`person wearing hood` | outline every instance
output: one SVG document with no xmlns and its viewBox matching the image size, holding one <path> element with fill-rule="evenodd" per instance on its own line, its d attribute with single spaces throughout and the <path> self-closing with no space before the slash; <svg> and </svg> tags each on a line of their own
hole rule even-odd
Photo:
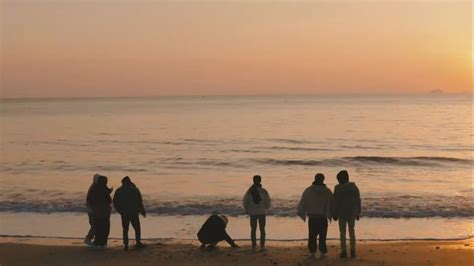
<svg viewBox="0 0 474 266">
<path fill-rule="evenodd" d="M 146 212 L 143 203 L 142 197 L 140 191 L 130 179 L 127 175 L 122 180 L 122 186 L 117 189 L 114 195 L 113 202 L 114 207 L 121 216 L 122 225 L 123 231 L 123 238 L 124 250 L 127 251 L 129 242 L 128 235 L 129 228 L 130 222 L 135 232 L 136 245 L 134 246 L 138 249 L 146 246 L 141 242 L 141 229 L 140 225 L 139 214 L 143 215 L 144 218 L 146 218 Z"/>
<path fill-rule="evenodd" d="M 361 201 L 359 189 L 354 182 L 349 182 L 349 175 L 346 170 L 342 170 L 337 175 L 337 177 L 339 184 L 335 186 L 334 193 L 335 203 L 334 205 L 333 216 L 335 220 L 339 220 L 339 224 L 341 247 L 341 251 L 340 258 L 347 258 L 346 241 L 346 224 L 349 230 L 351 258 L 355 258 L 356 254 L 355 245 L 356 245 L 355 232 L 355 220 L 359 220 L 361 209 Z"/>
<path fill-rule="evenodd" d="M 328 225 L 328 219 L 331 220 L 331 212 L 333 197 L 331 190 L 324 184 L 324 175 L 320 173 L 315 175 L 315 181 L 307 188 L 305 190 L 298 205 L 298 214 L 305 222 L 307 217 L 309 218 L 308 225 L 309 232 L 308 237 L 308 247 L 311 257 L 314 258 L 318 247 L 317 238 L 319 235 L 319 248 L 322 258 L 326 256 L 327 252 L 326 240 Z"/>
<path fill-rule="evenodd" d="M 108 237 L 110 230 L 111 197 L 110 196 L 112 189 L 107 187 L 107 182 L 108 180 L 106 176 L 98 176 L 97 179 L 97 184 L 93 185 L 89 193 L 87 198 L 88 206 L 90 206 L 91 211 L 93 218 L 93 224 L 95 231 L 95 238 L 93 242 L 93 246 L 103 248 L 107 246 Z"/>
<path fill-rule="evenodd" d="M 207 246 L 210 250 L 214 249 L 219 242 L 225 240 L 231 247 L 235 248 L 239 247 L 226 232 L 226 227 L 228 223 L 228 219 L 225 215 L 221 215 L 213 214 L 208 218 L 202 226 L 198 233 L 197 232 L 198 240 L 202 243 L 201 248 L 205 248 L 207 244 Z"/>
<path fill-rule="evenodd" d="M 250 217 L 251 234 L 252 248 L 254 251 L 256 248 L 256 238 L 257 222 L 260 230 L 260 246 L 261 250 L 264 250 L 265 244 L 265 240 L 266 232 L 265 234 L 266 217 L 267 211 L 271 205 L 271 200 L 269 194 L 266 189 L 263 188 L 261 182 L 261 176 L 255 175 L 253 178 L 253 184 L 247 191 L 244 196 L 243 201 L 243 205 L 247 213 Z"/>
</svg>

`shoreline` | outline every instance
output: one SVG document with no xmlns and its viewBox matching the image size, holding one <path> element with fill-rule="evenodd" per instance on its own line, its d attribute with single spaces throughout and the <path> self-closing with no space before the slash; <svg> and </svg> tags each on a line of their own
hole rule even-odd
<svg viewBox="0 0 474 266">
<path fill-rule="evenodd" d="M 362 218 L 356 225 L 356 235 L 359 240 L 454 240 L 466 239 L 473 235 L 474 229 L 471 219 L 464 218 L 448 219 L 441 218 L 421 219 L 417 218 L 405 219 L 381 218 Z M 33 236 L 50 237 L 83 238 L 89 229 L 89 222 L 86 214 L 78 213 L 53 213 L 49 214 L 27 213 L 0 213 L 0 236 Z M 140 218 L 143 239 L 173 239 L 190 240 L 195 239 L 197 233 L 208 216 L 160 216 L 150 215 L 146 219 Z M 267 233 L 267 239 L 287 241 L 295 241 L 307 239 L 307 223 L 302 222 L 299 218 L 268 217 L 266 229 Z M 248 239 L 250 235 L 249 218 L 244 216 L 239 217 L 231 217 L 227 229 L 230 236 L 234 239 Z M 121 221 L 119 215 L 111 215 L 111 225 L 110 238 L 122 238 Z M 328 239 L 339 239 L 338 223 L 333 222 L 328 225 Z"/>
<path fill-rule="evenodd" d="M 457 238 L 423 238 L 401 239 L 361 239 L 357 238 L 357 241 L 364 242 L 371 242 L 375 243 L 379 242 L 383 243 L 388 242 L 420 242 L 427 241 L 437 242 L 452 241 L 468 241 L 472 240 L 474 243 L 474 235 L 470 236 Z M 12 238 L 41 239 L 47 239 L 70 240 L 81 240 L 85 239 L 80 237 L 56 236 L 47 236 L 25 235 L 16 235 L 0 234 L 0 239 L 5 238 Z M 142 240 L 147 241 L 196 241 L 197 238 L 175 238 L 171 237 L 159 238 L 143 238 L 142 236 Z M 285 243 L 298 242 L 306 241 L 306 238 L 296 239 L 277 239 L 267 238 L 266 241 L 279 242 Z M 235 241 L 250 241 L 250 238 L 234 238 Z M 120 240 L 123 238 L 117 237 L 109 237 L 108 240 Z M 328 241 L 338 241 L 340 238 L 327 238 Z M 133 227 L 131 230 L 133 231 Z"/>
<path fill-rule="evenodd" d="M 294 241 L 267 240 L 267 251 L 254 253 L 250 250 L 250 241 L 236 241 L 242 247 L 238 249 L 232 249 L 225 243 L 220 243 L 215 251 L 201 251 L 197 240 L 163 239 L 148 239 L 143 241 L 149 246 L 142 250 L 123 251 L 121 239 L 110 239 L 108 248 L 101 250 L 86 247 L 79 238 L 29 237 L 1 237 L 0 238 L 0 265 L 132 265 L 136 264 L 143 265 L 272 265 L 418 265 L 474 265 L 474 238 L 462 240 L 449 240 L 371 241 L 363 240 L 357 241 L 357 259 L 340 259 L 338 255 L 340 251 L 338 240 L 328 240 L 328 257 L 324 258 L 311 259 L 307 257 L 308 253 L 305 241 L 293 240 Z"/>
</svg>

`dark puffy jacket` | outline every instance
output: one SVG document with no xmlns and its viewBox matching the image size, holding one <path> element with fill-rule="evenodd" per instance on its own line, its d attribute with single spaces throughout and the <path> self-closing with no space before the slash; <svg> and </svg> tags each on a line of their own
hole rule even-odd
<svg viewBox="0 0 474 266">
<path fill-rule="evenodd" d="M 140 213 L 144 215 L 146 213 L 144 208 L 141 194 L 139 190 L 132 182 L 128 184 L 124 184 L 119 188 L 116 191 L 114 195 L 113 204 L 116 210 L 122 215 L 134 215 Z"/>
<path fill-rule="evenodd" d="M 361 202 L 360 193 L 355 183 L 351 182 L 346 182 L 348 183 L 340 184 L 336 185 L 334 191 L 334 209 L 333 214 L 334 218 L 353 219 L 359 216 L 361 211 Z"/>
<path fill-rule="evenodd" d="M 112 200 L 110 196 L 111 190 L 106 186 L 97 184 L 92 186 L 87 196 L 87 203 L 95 217 L 109 217 L 111 212 L 111 207 L 110 205 Z"/>
<path fill-rule="evenodd" d="M 231 246 L 234 245 L 234 241 L 231 238 L 227 233 L 225 229 L 226 225 L 224 221 L 216 215 L 213 215 L 208 218 L 199 231 L 197 235 L 200 242 L 204 244 L 209 244 L 216 243 L 223 240 L 227 241 Z"/>
</svg>

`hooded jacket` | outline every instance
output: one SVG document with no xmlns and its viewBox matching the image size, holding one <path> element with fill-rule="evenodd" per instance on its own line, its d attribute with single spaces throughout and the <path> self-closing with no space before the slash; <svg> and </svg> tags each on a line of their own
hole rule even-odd
<svg viewBox="0 0 474 266">
<path fill-rule="evenodd" d="M 270 208 L 271 204 L 271 199 L 267 190 L 261 187 L 256 188 L 260 196 L 261 200 L 257 203 L 256 204 L 252 196 L 251 190 L 252 188 L 249 189 L 245 194 L 243 200 L 243 206 L 248 214 L 251 216 L 260 215 L 265 215 L 267 214 L 267 210 Z"/>
<path fill-rule="evenodd" d="M 333 196 L 331 190 L 324 185 L 325 184 L 319 185 L 313 184 L 304 191 L 302 195 L 301 199 L 298 205 L 298 214 L 302 216 L 308 215 L 311 218 L 320 217 L 324 217 L 331 220 L 331 215 Z"/>
<path fill-rule="evenodd" d="M 234 241 L 231 238 L 227 233 L 225 229 L 227 224 L 217 215 L 213 215 L 208 218 L 199 231 L 197 235 L 200 242 L 204 244 L 210 244 L 219 242 L 223 240 L 227 241 L 231 246 L 235 245 Z"/>
<path fill-rule="evenodd" d="M 116 210 L 122 215 L 135 215 L 139 213 L 145 215 L 146 213 L 144 208 L 141 194 L 138 188 L 131 182 L 125 183 L 120 187 L 115 192 L 113 200 L 113 204 Z"/>
<path fill-rule="evenodd" d="M 334 191 L 334 195 L 335 201 L 333 215 L 336 218 L 353 219 L 359 216 L 361 211 L 361 202 L 360 193 L 358 188 L 354 182 L 348 182 L 336 185 Z"/>
</svg>

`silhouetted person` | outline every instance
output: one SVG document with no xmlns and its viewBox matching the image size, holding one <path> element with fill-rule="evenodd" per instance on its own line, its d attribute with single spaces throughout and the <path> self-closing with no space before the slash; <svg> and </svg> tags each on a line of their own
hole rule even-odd
<svg viewBox="0 0 474 266">
<path fill-rule="evenodd" d="M 93 225 L 95 229 L 95 238 L 93 244 L 94 246 L 103 248 L 106 247 L 110 230 L 110 225 L 111 201 L 110 193 L 113 191 L 107 187 L 107 177 L 103 176 L 99 176 L 96 184 L 92 188 L 87 199 L 92 211 L 93 221 Z"/>
<path fill-rule="evenodd" d="M 266 235 L 265 230 L 267 209 L 269 209 L 271 205 L 271 200 L 268 192 L 262 187 L 261 182 L 261 176 L 255 175 L 253 178 L 253 184 L 247 191 L 244 196 L 243 201 L 243 205 L 245 209 L 247 214 L 249 214 L 250 218 L 251 233 L 252 249 L 256 250 L 256 238 L 257 222 L 260 230 L 260 244 L 261 250 L 264 250 L 265 244 L 265 237 Z"/>
<path fill-rule="evenodd" d="M 331 191 L 324 183 L 324 174 L 318 173 L 315 177 L 315 181 L 304 192 L 298 206 L 298 215 L 305 221 L 307 216 L 309 217 L 308 226 L 309 231 L 308 240 L 308 248 L 312 257 L 314 257 L 318 247 L 317 238 L 319 235 L 319 249 L 321 253 L 321 257 L 325 257 L 327 253 L 326 239 L 328 224 L 328 219 L 331 219 L 332 195 Z"/>
<path fill-rule="evenodd" d="M 120 213 L 121 217 L 123 232 L 123 236 L 124 250 L 128 250 L 129 239 L 128 237 L 129 226 L 131 222 L 135 232 L 136 248 L 142 248 L 146 246 L 141 242 L 141 230 L 140 225 L 139 214 L 142 214 L 146 219 L 146 212 L 144 208 L 141 194 L 138 188 L 131 182 L 130 178 L 127 176 L 122 179 L 122 186 L 117 189 L 114 195 L 113 204 L 116 210 Z"/>
<path fill-rule="evenodd" d="M 90 193 L 93 187 L 97 184 L 98 178 L 100 176 L 99 174 L 95 174 L 93 177 L 93 181 L 88 190 L 86 200 L 86 204 L 88 216 L 89 220 L 90 228 L 84 240 L 84 243 L 88 245 L 92 245 L 92 240 L 94 239 L 95 235 L 95 230 L 93 222 L 93 214 L 92 209 L 88 200 L 90 196 Z"/>
<path fill-rule="evenodd" d="M 343 170 L 338 173 L 337 177 L 339 184 L 335 186 L 334 193 L 335 202 L 334 207 L 334 218 L 335 220 L 339 219 L 339 224 L 341 247 L 341 251 L 340 258 L 347 258 L 346 239 L 346 223 L 349 229 L 350 241 L 350 250 L 352 258 L 356 257 L 356 252 L 355 247 L 356 243 L 355 232 L 355 220 L 359 220 L 361 209 L 361 204 L 360 193 L 355 183 L 349 181 L 349 175 L 347 171 Z"/>
<path fill-rule="evenodd" d="M 211 249 L 215 248 L 218 242 L 225 240 L 232 247 L 236 248 L 238 247 L 232 239 L 227 233 L 225 229 L 228 223 L 227 217 L 223 215 L 211 215 L 202 226 L 197 235 L 199 240 L 202 243 L 201 248 L 207 247 Z"/>
</svg>

